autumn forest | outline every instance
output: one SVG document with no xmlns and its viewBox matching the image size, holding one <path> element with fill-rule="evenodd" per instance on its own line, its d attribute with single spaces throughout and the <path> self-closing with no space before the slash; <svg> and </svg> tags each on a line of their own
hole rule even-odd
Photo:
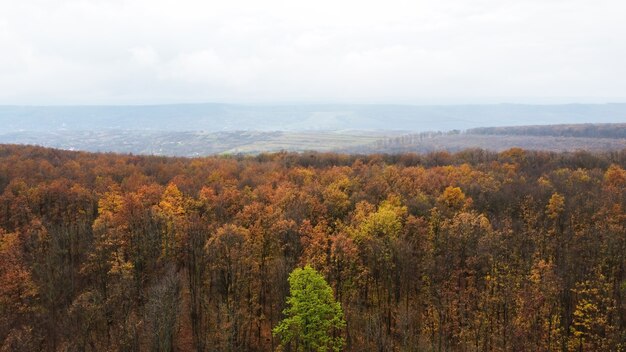
<svg viewBox="0 0 626 352">
<path fill-rule="evenodd" d="M 474 148 L 456 153 L 361 155 L 322 153 L 279 153 L 242 156 L 183 158 L 76 152 L 27 146 L 1 145 L 0 150 L 0 351 L 579 351 L 626 351 L 626 151 L 557 153 L 511 149 L 497 153 Z M 315 340 L 307 340 L 313 323 L 297 315 L 310 310 L 310 290 L 316 291 L 316 312 L 330 319 L 316 322 Z"/>
</svg>

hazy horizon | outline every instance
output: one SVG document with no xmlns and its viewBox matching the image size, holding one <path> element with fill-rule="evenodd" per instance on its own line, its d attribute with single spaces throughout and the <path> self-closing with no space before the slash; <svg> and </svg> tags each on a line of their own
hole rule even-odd
<svg viewBox="0 0 626 352">
<path fill-rule="evenodd" d="M 353 105 L 368 106 L 410 106 L 419 107 L 442 106 L 542 106 L 587 105 L 613 105 L 626 104 L 626 98 L 620 99 L 583 99 L 551 98 L 521 99 L 504 100 L 500 101 L 488 99 L 474 100 L 457 99 L 453 100 L 435 100 L 408 102 L 380 101 L 368 101 L 364 102 L 352 101 L 270 101 L 263 102 L 247 101 L 240 102 L 232 101 L 183 101 L 179 102 L 173 101 L 135 102 L 113 102 L 109 103 L 103 102 L 86 103 L 58 102 L 0 103 L 4 107 L 136 107 L 190 105 L 222 105 L 255 106 L 263 107 L 268 106 L 329 106 L 338 105 L 349 106 Z"/>
<path fill-rule="evenodd" d="M 626 121 L 626 104 L 621 103 L 605 104 L 570 104 L 548 105 L 516 104 L 431 105 L 361 104 L 229 104 L 206 103 L 199 104 L 119 105 L 73 105 L 39 106 L 0 105 L 0 134 L 27 131 L 50 132 L 67 130 L 82 131 L 115 130 L 208 131 L 212 132 L 229 131 L 411 131 L 417 132 L 462 130 L 481 127 L 569 124 L 594 123 L 620 123 Z"/>
</svg>

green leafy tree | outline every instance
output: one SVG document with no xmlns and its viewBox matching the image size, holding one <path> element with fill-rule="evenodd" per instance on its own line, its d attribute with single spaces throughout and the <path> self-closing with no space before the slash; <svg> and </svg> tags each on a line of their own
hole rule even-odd
<svg viewBox="0 0 626 352">
<path fill-rule="evenodd" d="M 289 275 L 290 295 L 287 299 L 287 308 L 283 311 L 285 318 L 273 329 L 273 333 L 280 337 L 283 346 L 293 348 L 296 352 L 323 351 L 340 351 L 345 340 L 338 335 L 338 330 L 343 329 L 345 324 L 340 303 L 335 301 L 332 290 L 321 274 L 308 265 L 303 268 L 297 268 Z"/>
</svg>

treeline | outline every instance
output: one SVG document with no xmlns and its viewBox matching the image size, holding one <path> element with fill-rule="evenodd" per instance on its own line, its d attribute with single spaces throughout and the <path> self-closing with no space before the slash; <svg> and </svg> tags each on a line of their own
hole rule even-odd
<svg viewBox="0 0 626 352">
<path fill-rule="evenodd" d="M 308 264 L 324 275 L 344 313 L 345 328 L 332 337 L 344 337 L 346 351 L 620 351 L 626 346 L 626 151 L 593 154 L 533 152 L 516 149 L 496 153 L 473 149 L 453 154 L 442 152 L 420 155 L 264 154 L 253 157 L 174 158 L 71 152 L 44 148 L 0 145 L 0 351 L 273 351 L 280 345 L 271 332 L 281 320 L 289 290 L 288 276 L 293 269 Z"/>
<path fill-rule="evenodd" d="M 622 139 L 626 138 L 626 123 L 616 123 L 612 124 L 571 124 L 549 125 L 518 126 L 512 127 L 494 127 L 474 128 L 466 131 L 467 134 L 492 135 L 512 135 L 535 136 L 579 137 L 590 138 L 615 138 Z"/>
<path fill-rule="evenodd" d="M 409 152 L 428 153 L 444 150 L 450 152 L 458 152 L 470 148 L 480 148 L 492 151 L 503 151 L 513 148 L 522 148 L 528 150 L 535 150 L 559 152 L 570 152 L 581 151 L 602 152 L 622 150 L 626 147 L 626 138 L 603 138 L 544 136 L 528 135 L 500 134 L 480 134 L 462 133 L 458 131 L 451 131 L 446 133 L 440 132 L 411 134 L 380 140 L 370 144 L 341 149 L 343 152 L 358 153 L 405 153 Z"/>
<path fill-rule="evenodd" d="M 620 150 L 626 148 L 626 124 L 614 123 L 612 124 L 581 124 L 496 127 L 473 128 L 465 131 L 455 130 L 444 132 L 428 132 L 414 133 L 380 140 L 373 143 L 341 150 L 347 152 L 374 153 L 403 153 L 410 152 L 427 153 L 443 150 L 454 152 L 477 147 L 493 151 L 502 151 L 513 148 L 521 148 L 531 150 L 546 150 L 558 152 L 567 151 L 571 152 L 582 150 L 598 152 Z"/>
</svg>

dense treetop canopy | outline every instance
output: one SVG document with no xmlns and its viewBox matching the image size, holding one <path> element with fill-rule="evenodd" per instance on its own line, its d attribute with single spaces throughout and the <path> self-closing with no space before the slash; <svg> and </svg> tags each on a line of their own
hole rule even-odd
<svg viewBox="0 0 626 352">
<path fill-rule="evenodd" d="M 616 351 L 626 348 L 626 152 L 592 153 L 548 153 L 513 149 L 498 153 L 474 149 L 453 154 L 445 153 L 384 155 L 302 154 L 281 153 L 244 157 L 177 158 L 73 152 L 26 146 L 0 146 L 0 351 L 142 351 L 146 350 L 257 351 L 332 348 L 340 346 L 346 351 L 485 351 Z"/>
</svg>

